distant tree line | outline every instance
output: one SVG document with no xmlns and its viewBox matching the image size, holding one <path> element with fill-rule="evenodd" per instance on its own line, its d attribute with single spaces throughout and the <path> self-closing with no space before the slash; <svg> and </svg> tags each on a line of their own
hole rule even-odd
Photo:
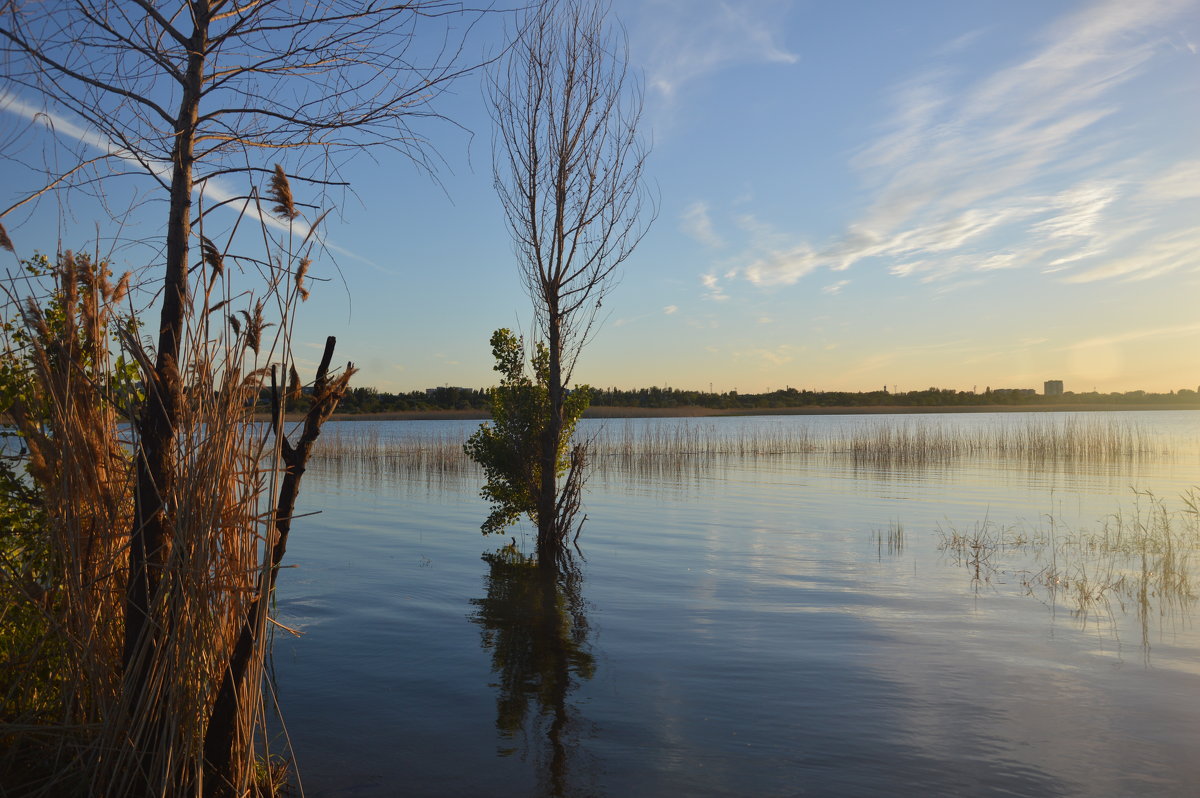
<svg viewBox="0 0 1200 798">
<path fill-rule="evenodd" d="M 1200 401 L 1200 394 L 1190 388 L 1166 394 L 1154 394 L 1139 390 L 1121 393 L 1065 393 L 1056 397 L 1010 389 L 987 390 L 976 392 L 934 388 L 904 392 L 875 391 L 863 392 L 801 390 L 788 388 L 757 394 L 741 394 L 736 391 L 721 393 L 652 387 L 630 390 L 593 388 L 592 406 L 664 408 L 692 406 L 715 409 L 764 409 L 798 407 L 889 407 L 1080 404 L 1143 403 L 1175 404 Z"/>
<path fill-rule="evenodd" d="M 1068 392 L 1055 396 L 1001 389 L 973 392 L 934 388 L 904 392 L 875 391 L 863 392 L 801 390 L 789 388 L 763 393 L 715 392 L 652 387 L 635 389 L 592 388 L 591 406 L 660 409 L 692 407 L 726 410 L 746 410 L 815 407 L 934 407 L 1002 405 L 1025 406 L 1138 404 L 1167 405 L 1200 403 L 1200 393 L 1192 389 L 1182 389 L 1168 393 L 1152 393 L 1140 390 L 1108 393 L 1090 392 Z M 398 393 L 390 393 L 367 387 L 351 388 L 339 406 L 339 413 L 369 413 L 446 410 L 470 410 L 487 411 L 489 407 L 489 389 L 447 387 Z M 303 410 L 303 399 L 297 408 Z"/>
<path fill-rule="evenodd" d="M 457 387 L 441 387 L 434 389 L 395 393 L 380 391 L 371 387 L 355 387 L 350 389 L 339 405 L 339 413 L 359 414 L 364 413 L 406 412 L 441 410 L 475 410 L 486 411 L 489 407 L 489 390 Z M 305 395 L 289 404 L 291 410 L 304 410 L 309 397 Z M 262 401 L 266 400 L 265 393 Z"/>
<path fill-rule="evenodd" d="M 800 407 L 894 407 L 1075 404 L 1086 403 L 1106 404 L 1115 403 L 1188 403 L 1200 400 L 1196 391 L 1187 389 L 1165 394 L 1154 394 L 1139 390 L 1121 393 L 1065 393 L 1056 397 L 1010 389 L 989 389 L 979 392 L 933 388 L 904 392 L 875 391 L 863 392 L 800 390 L 791 387 L 759 394 L 741 394 L 736 391 L 720 393 L 652 387 L 630 390 L 593 388 L 592 406 L 663 408 L 695 406 L 716 409 L 762 409 Z"/>
</svg>

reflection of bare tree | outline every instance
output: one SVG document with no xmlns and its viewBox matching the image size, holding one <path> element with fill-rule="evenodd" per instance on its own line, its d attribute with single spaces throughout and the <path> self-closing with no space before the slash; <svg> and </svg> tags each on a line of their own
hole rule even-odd
<svg viewBox="0 0 1200 798">
<path fill-rule="evenodd" d="M 485 597 L 471 600 L 476 609 L 470 619 L 482 627 L 482 646 L 492 651 L 492 668 L 498 677 L 497 728 L 503 740 L 512 741 L 522 730 L 531 742 L 544 730 L 547 742 L 542 772 L 545 795 L 558 796 L 574 794 L 569 784 L 569 759 L 575 747 L 571 738 L 572 720 L 567 702 L 575 678 L 591 679 L 595 666 L 587 644 L 588 629 L 581 592 L 582 577 L 577 565 L 572 562 L 544 567 L 511 545 L 482 557 L 490 566 Z M 517 746 L 501 748 L 503 754 L 512 754 Z M 530 701 L 536 701 L 536 714 L 529 713 Z"/>
</svg>

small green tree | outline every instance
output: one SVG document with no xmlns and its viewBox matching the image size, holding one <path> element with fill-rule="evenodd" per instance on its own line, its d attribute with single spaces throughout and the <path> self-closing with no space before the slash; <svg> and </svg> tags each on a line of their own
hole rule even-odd
<svg viewBox="0 0 1200 798">
<path fill-rule="evenodd" d="M 493 369 L 502 375 L 500 385 L 489 392 L 492 421 L 481 426 L 463 445 L 467 455 L 484 467 L 486 481 L 480 494 L 492 503 L 492 511 L 481 527 L 483 534 L 499 533 L 525 515 L 540 529 L 538 496 L 542 478 L 541 448 L 551 413 L 549 387 L 549 353 L 545 343 L 537 342 L 531 357 L 532 377 L 526 372 L 524 342 L 507 328 L 494 331 L 490 341 L 496 363 Z M 570 443 L 574 428 L 590 400 L 590 387 L 580 386 L 569 393 L 563 404 L 563 429 L 556 459 L 555 480 L 565 477 L 554 512 L 561 517 L 569 509 L 568 521 L 578 507 L 585 447 L 583 443 Z M 546 560 L 551 552 L 545 551 L 539 537 L 539 559 Z"/>
</svg>

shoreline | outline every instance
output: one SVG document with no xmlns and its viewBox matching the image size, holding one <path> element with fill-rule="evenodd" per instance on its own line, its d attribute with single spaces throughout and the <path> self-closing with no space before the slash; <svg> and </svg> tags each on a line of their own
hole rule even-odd
<svg viewBox="0 0 1200 798">
<path fill-rule="evenodd" d="M 1200 410 L 1200 402 L 1165 405 L 1150 403 L 1129 404 L 1125 403 L 1068 403 L 1049 405 L 959 405 L 937 406 L 811 406 L 768 408 L 741 408 L 719 409 L 692 406 L 671 408 L 591 407 L 584 413 L 584 418 L 691 418 L 733 416 L 808 415 L 901 415 L 948 413 L 1056 412 L 1112 412 L 1135 411 Z M 486 410 L 458 410 L 395 411 L 372 413 L 333 413 L 331 421 L 450 420 L 485 420 L 491 417 Z M 289 420 L 303 418 L 302 414 L 288 413 Z"/>
<path fill-rule="evenodd" d="M 911 415 L 949 413 L 1022 413 L 1168 411 L 1174 410 L 1200 411 L 1200 402 L 1164 405 L 1151 403 L 1128 404 L 1124 403 L 1089 404 L 1083 403 L 1020 406 L 1000 405 L 934 406 L 813 406 L 770 408 L 738 408 L 720 409 L 691 406 L 671 408 L 589 407 L 583 418 L 697 418 L 796 415 Z M 455 410 L 394 411 L 367 413 L 333 413 L 330 421 L 487 420 L 491 416 L 486 410 Z M 303 412 L 287 412 L 286 421 L 298 421 L 306 417 Z M 0 413 L 0 425 L 11 426 L 12 422 L 6 415 Z M 268 419 L 267 414 L 258 414 L 260 419 Z"/>
</svg>

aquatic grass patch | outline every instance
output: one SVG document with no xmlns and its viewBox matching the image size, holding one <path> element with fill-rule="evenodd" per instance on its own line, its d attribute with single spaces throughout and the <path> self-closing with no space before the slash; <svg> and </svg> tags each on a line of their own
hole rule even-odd
<svg viewBox="0 0 1200 798">
<path fill-rule="evenodd" d="M 993 561 L 999 556 L 1009 553 L 1037 551 L 1046 545 L 1046 538 L 1036 532 L 1029 534 L 1018 526 L 1003 526 L 986 518 L 968 527 L 960 529 L 949 523 L 944 527 L 939 524 L 936 529 L 939 539 L 938 550 L 948 556 L 955 565 L 965 567 L 971 574 L 971 582 L 974 587 L 991 581 L 993 576 L 1003 572 L 1003 566 Z"/>
<path fill-rule="evenodd" d="M 1138 620 L 1144 648 L 1149 648 L 1152 629 L 1163 629 L 1186 618 L 1200 597 L 1192 576 L 1200 561 L 1200 489 L 1193 488 L 1181 495 L 1177 505 L 1147 491 L 1134 491 L 1133 500 L 1091 526 L 1072 526 L 1051 513 L 1031 529 L 1022 523 L 1004 526 L 986 519 L 964 528 L 938 526 L 938 549 L 948 555 L 953 565 L 967 569 L 973 585 L 992 581 L 997 574 L 1015 577 L 1024 595 L 1037 598 L 1051 608 L 1064 607 L 1082 622 L 1099 616 L 1113 620 L 1117 614 L 1134 614 Z"/>
<path fill-rule="evenodd" d="M 475 473 L 478 469 L 465 455 L 462 448 L 467 435 L 441 432 L 402 438 L 385 437 L 375 428 L 354 429 L 343 426 L 331 430 L 318 441 L 313 453 L 313 464 L 333 472 L 343 471 L 361 476 L 393 474 L 416 475 L 428 472 L 457 473 Z"/>
<path fill-rule="evenodd" d="M 1100 462 L 1123 459 L 1127 460 L 1168 454 L 1169 450 L 1155 440 L 1138 424 L 1119 418 L 1100 419 L 1088 417 L 1028 416 L 986 429 L 963 432 L 938 421 L 909 417 L 870 422 L 858 430 L 831 436 L 826 442 L 825 450 L 831 453 L 844 453 L 857 463 L 891 467 L 911 467 L 981 457 L 1025 460 L 1033 463 L 1060 462 Z"/>
<path fill-rule="evenodd" d="M 748 427 L 687 418 L 644 421 L 610 421 L 596 430 L 576 433 L 575 442 L 585 444 L 591 469 L 601 475 L 611 471 L 676 481 L 705 474 L 724 464 L 802 457 L 884 471 L 939 466 L 983 458 L 1022 462 L 1041 467 L 1064 467 L 1074 464 L 1135 464 L 1144 459 L 1172 456 L 1172 446 L 1150 434 L 1137 423 L 1118 418 L 1029 416 L 1010 419 L 987 429 L 962 430 L 941 420 L 899 416 L 825 433 L 795 417 L 783 423 Z M 376 427 L 352 431 L 343 427 L 333 431 L 314 451 L 314 463 L 329 470 L 365 475 L 420 478 L 434 472 L 465 476 L 479 473 L 462 451 L 466 432 L 426 432 L 393 436 L 382 435 Z"/>
<path fill-rule="evenodd" d="M 880 558 L 885 551 L 890 556 L 895 556 L 903 553 L 905 546 L 905 535 L 903 526 L 897 521 L 892 521 L 886 530 L 874 530 L 872 534 L 877 549 L 877 553 Z"/>
</svg>

